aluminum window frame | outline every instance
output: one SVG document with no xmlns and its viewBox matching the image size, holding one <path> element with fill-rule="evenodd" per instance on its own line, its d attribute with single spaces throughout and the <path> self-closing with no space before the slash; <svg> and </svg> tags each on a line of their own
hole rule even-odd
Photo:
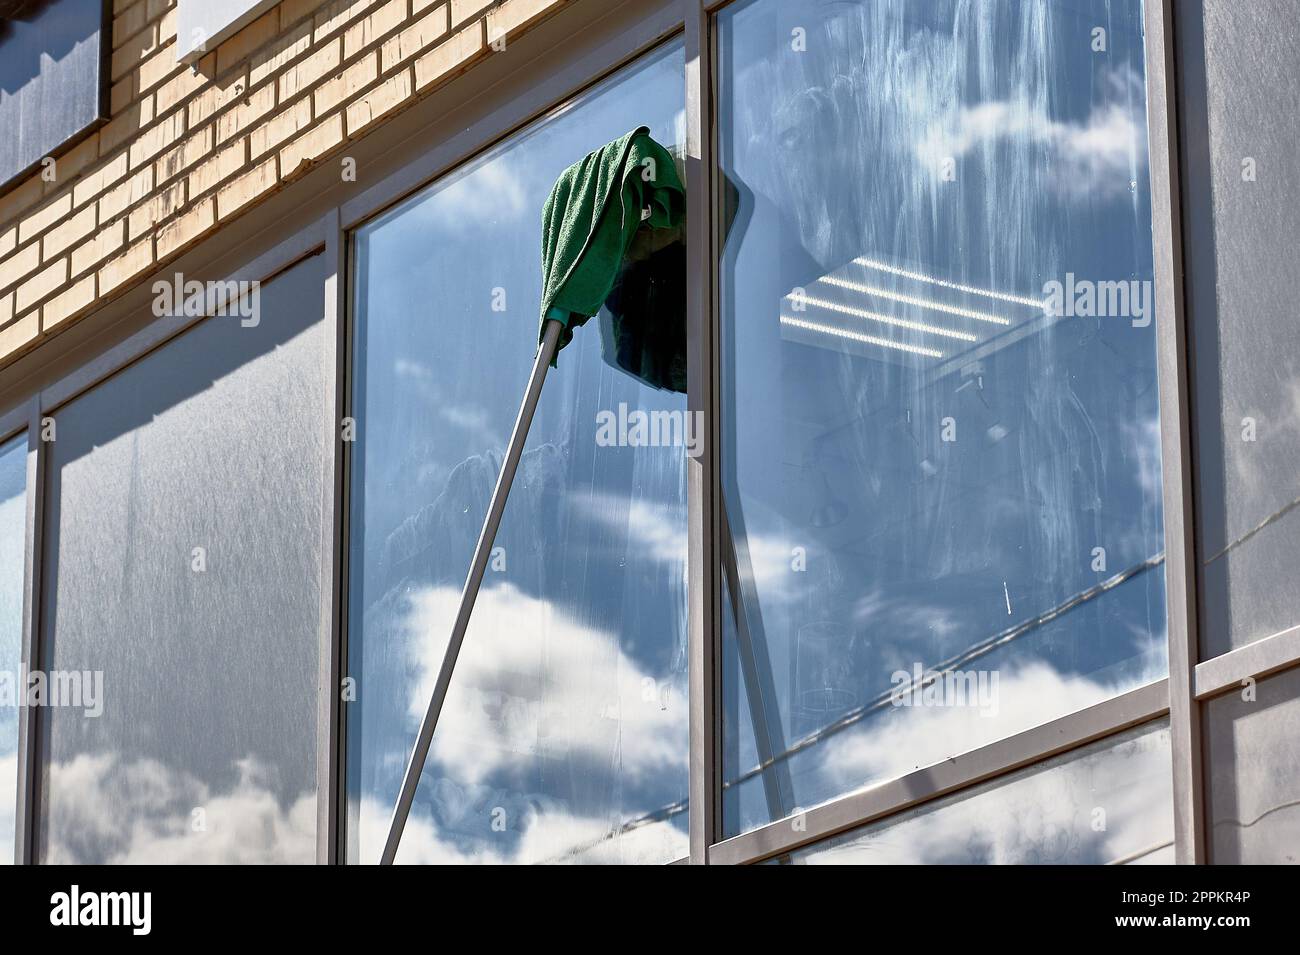
<svg viewBox="0 0 1300 955">
<path fill-rule="evenodd" d="M 578 0 L 554 12 L 508 48 L 347 148 L 361 174 L 356 182 L 341 182 L 336 167 L 326 162 L 167 267 L 194 277 L 267 280 L 311 254 L 324 256 L 327 400 L 333 411 L 324 467 L 317 756 L 317 863 L 343 862 L 346 791 L 346 709 L 339 694 L 347 666 L 348 533 L 351 443 L 342 439 L 341 424 L 352 412 L 353 319 L 350 292 L 353 230 L 536 121 L 566 108 L 573 99 L 665 41 L 681 36 L 685 44 L 686 163 L 688 226 L 688 409 L 703 414 L 702 454 L 688 460 L 689 856 L 673 864 L 745 864 L 761 862 L 1167 716 L 1171 726 L 1176 861 L 1206 862 L 1205 782 L 1200 730 L 1202 703 L 1242 682 L 1300 665 L 1300 626 L 1209 660 L 1199 659 L 1188 331 L 1184 309 L 1173 0 L 1147 0 L 1145 7 L 1147 94 L 1163 476 L 1170 675 L 1092 706 L 728 839 L 721 838 L 721 646 L 724 514 L 720 478 L 720 336 L 716 12 L 731 0 Z M 12 365 L 0 377 L 0 439 L 27 433 L 27 500 L 23 616 L 23 657 L 38 661 L 46 450 L 40 439 L 42 417 L 203 319 L 147 316 L 151 275 Z M 36 862 L 37 750 L 41 713 L 20 713 L 20 762 L 15 862 Z"/>
<path fill-rule="evenodd" d="M 1156 314 L 1167 319 L 1156 323 L 1164 521 L 1166 545 L 1165 564 L 1170 711 L 1176 863 L 1183 864 L 1205 862 L 1205 817 L 1200 708 L 1192 693 L 1198 656 L 1198 596 L 1192 449 L 1191 390 L 1179 196 L 1177 100 L 1172 0 L 1145 0 L 1145 25 L 1148 134 Z"/>
</svg>

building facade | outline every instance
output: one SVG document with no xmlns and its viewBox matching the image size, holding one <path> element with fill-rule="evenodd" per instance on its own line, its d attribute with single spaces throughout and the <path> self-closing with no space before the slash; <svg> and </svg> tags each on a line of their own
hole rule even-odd
<svg viewBox="0 0 1300 955">
<path fill-rule="evenodd" d="M 1286 277 L 1294 268 L 1300 39 L 1292 0 L 526 0 L 35 0 L 0 8 L 0 674 L 0 852 L 18 862 L 377 862 L 532 366 L 538 336 L 543 202 L 564 168 L 641 125 L 671 154 L 687 190 L 685 223 L 636 243 L 605 306 L 560 355 L 540 397 L 397 857 L 397 862 L 864 863 L 1292 863 L 1300 852 L 1300 592 L 1288 581 L 1300 544 L 1300 353 Z M 665 351 L 653 372 L 628 360 L 629 336 Z"/>
</svg>

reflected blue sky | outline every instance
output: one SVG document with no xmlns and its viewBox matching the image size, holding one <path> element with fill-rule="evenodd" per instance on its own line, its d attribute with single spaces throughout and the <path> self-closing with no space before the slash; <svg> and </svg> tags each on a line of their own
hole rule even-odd
<svg viewBox="0 0 1300 955">
<path fill-rule="evenodd" d="M 596 444 L 597 414 L 620 408 L 681 412 L 685 396 L 652 389 L 603 360 L 599 322 L 579 330 L 547 380 L 450 690 L 397 858 L 398 862 L 669 861 L 686 853 L 686 524 L 684 456 L 681 447 L 601 447 Z M 677 156 L 682 142 L 683 54 L 676 44 L 648 57 L 356 233 L 357 410 L 359 437 L 354 458 L 349 673 L 357 682 L 357 700 L 348 708 L 348 859 L 377 860 L 405 765 L 451 628 L 464 578 L 535 352 L 540 294 L 541 206 L 562 169 L 641 124 Z"/>
<path fill-rule="evenodd" d="M 1123 315 L 1056 314 L 1043 306 L 1049 282 L 1148 282 L 1152 278 L 1141 3 L 1106 0 L 909 3 L 904 0 L 752 0 L 720 13 L 720 141 L 730 226 L 724 248 L 724 486 L 735 542 L 737 603 L 749 637 L 729 640 L 726 829 L 731 833 L 988 742 L 1166 674 L 1155 324 L 1135 307 Z M 919 667 L 997 676 L 996 707 L 892 705 L 893 675 Z M 781 759 L 766 781 L 756 770 L 756 719 Z M 750 645 L 760 648 L 761 693 L 743 683 Z"/>
</svg>

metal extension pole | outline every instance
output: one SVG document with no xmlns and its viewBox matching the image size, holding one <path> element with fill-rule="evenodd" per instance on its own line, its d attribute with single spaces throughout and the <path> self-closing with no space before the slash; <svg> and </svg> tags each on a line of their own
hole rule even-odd
<svg viewBox="0 0 1300 955">
<path fill-rule="evenodd" d="M 448 690 L 454 669 L 500 522 L 551 360 L 555 353 L 563 324 L 553 319 L 547 322 L 499 476 L 477 544 L 462 594 L 458 612 L 435 686 L 414 747 L 406 768 L 381 859 L 382 866 L 393 863 Z"/>
</svg>

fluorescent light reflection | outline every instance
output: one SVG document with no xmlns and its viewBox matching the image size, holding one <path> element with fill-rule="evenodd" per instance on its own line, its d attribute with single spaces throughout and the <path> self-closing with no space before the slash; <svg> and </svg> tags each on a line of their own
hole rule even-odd
<svg viewBox="0 0 1300 955">
<path fill-rule="evenodd" d="M 1031 306 L 1040 310 L 1045 309 L 1045 300 L 982 289 L 951 282 L 932 276 L 906 270 L 874 260 L 859 256 L 852 261 L 859 266 L 897 276 L 927 283 L 964 293 L 1003 301 Z"/>
<path fill-rule="evenodd" d="M 936 349 L 892 341 L 828 325 L 803 320 L 782 314 L 780 318 L 781 324 L 857 342 L 934 358 L 943 358 L 944 354 Z"/>
<path fill-rule="evenodd" d="M 818 281 L 834 286 L 861 293 L 923 308 L 931 309 L 975 320 L 1006 326 L 1011 324 L 1009 319 L 988 313 L 958 307 L 927 299 L 914 297 L 827 275 L 822 277 Z"/>
<path fill-rule="evenodd" d="M 886 315 L 818 298 L 804 297 L 803 300 L 806 304 L 864 319 L 909 329 L 918 332 L 951 338 L 973 343 L 978 341 L 977 335 L 970 333 Z"/>
</svg>

